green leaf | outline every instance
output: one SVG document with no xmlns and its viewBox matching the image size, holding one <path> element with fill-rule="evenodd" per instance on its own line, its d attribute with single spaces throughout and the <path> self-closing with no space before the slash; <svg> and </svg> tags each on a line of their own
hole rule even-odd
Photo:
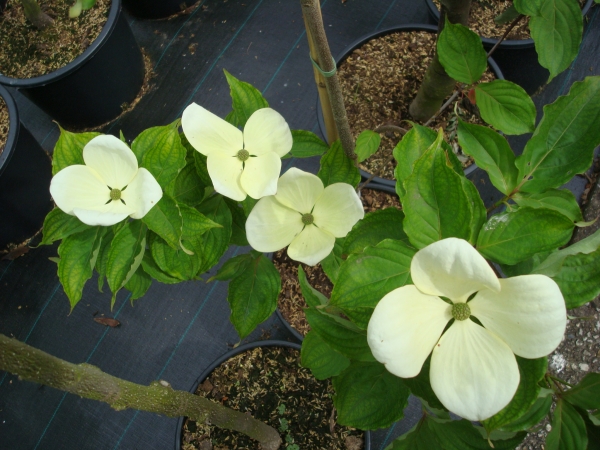
<svg viewBox="0 0 600 450">
<path fill-rule="evenodd" d="M 488 173 L 492 184 L 500 191 L 506 195 L 510 194 L 517 184 L 518 176 L 518 171 L 515 165 L 515 155 L 504 137 L 487 127 L 466 123 L 459 120 L 458 129 L 458 137 L 459 143 L 464 153 L 473 157 L 477 165 Z"/>
<path fill-rule="evenodd" d="M 588 373 L 577 385 L 562 395 L 562 398 L 572 404 L 586 410 L 593 410 L 600 409 L 600 373 Z"/>
<path fill-rule="evenodd" d="M 223 228 L 212 228 L 205 233 L 202 238 L 203 242 L 203 264 L 198 273 L 205 272 L 215 265 L 228 248 L 232 233 L 232 217 L 230 211 L 221 195 L 215 195 L 201 204 L 197 209 L 209 219 L 221 225 Z"/>
<path fill-rule="evenodd" d="M 169 190 L 172 192 L 173 198 L 177 203 L 184 203 L 190 206 L 195 207 L 202 203 L 206 196 L 206 186 L 198 175 L 194 162 L 188 163 L 179 173 L 176 178 L 173 185 Z"/>
<path fill-rule="evenodd" d="M 585 423 L 574 407 L 562 399 L 558 398 L 553 416 L 552 424 L 552 429 L 548 435 L 546 441 L 546 450 L 563 450 L 586 449 L 588 443 L 587 434 Z"/>
<path fill-rule="evenodd" d="M 360 253 L 368 246 L 374 246 L 386 239 L 391 239 L 408 243 L 408 238 L 404 232 L 402 227 L 402 223 L 404 219 L 404 213 L 396 208 L 391 207 L 385 209 L 367 213 L 364 218 L 356 223 L 345 239 L 342 253 L 346 255 L 354 253 Z"/>
<path fill-rule="evenodd" d="M 252 197 L 248 196 L 241 202 L 241 204 L 245 214 L 247 218 L 258 201 L 257 199 L 253 199 Z"/>
<path fill-rule="evenodd" d="M 108 257 L 114 234 L 113 229 L 115 228 L 114 226 L 108 229 L 102 239 L 98 255 L 96 261 L 95 268 L 98 274 L 98 290 L 103 293 L 103 288 L 106 275 L 107 265 L 108 261 Z"/>
<path fill-rule="evenodd" d="M 518 12 L 513 4 L 510 6 L 500 14 L 494 18 L 494 22 L 498 25 L 508 24 L 513 21 L 517 19 L 520 13 Z"/>
<path fill-rule="evenodd" d="M 519 368 L 520 376 L 520 382 L 516 392 L 510 403 L 492 417 L 483 421 L 482 423 L 488 432 L 502 428 L 503 426 L 515 421 L 528 412 L 536 401 L 541 388 L 538 383 L 545 375 L 547 368 L 547 358 L 531 359 L 526 359 L 518 356 L 516 357 Z"/>
<path fill-rule="evenodd" d="M 481 77 L 487 66 L 487 56 L 479 36 L 468 28 L 460 24 L 452 24 L 446 19 L 444 27 L 438 38 L 437 47 L 437 51 L 440 62 L 449 76 L 457 81 L 468 84 L 472 84 L 478 81 Z"/>
<path fill-rule="evenodd" d="M 126 223 L 115 235 L 110 246 L 107 260 L 106 275 L 109 286 L 112 292 L 111 307 L 114 305 L 118 291 L 128 282 L 140 265 L 146 248 L 146 239 L 147 227 L 141 220 L 134 220 Z"/>
<path fill-rule="evenodd" d="M 174 249 L 168 245 L 165 241 L 156 234 L 150 233 L 149 238 L 150 249 L 152 254 L 153 259 L 161 271 L 165 273 L 170 277 L 178 279 L 180 281 L 196 279 L 197 274 L 199 273 L 203 263 L 203 250 L 200 241 L 201 237 L 185 243 L 187 248 L 188 247 L 192 250 L 192 254 L 185 253 L 181 247 Z"/>
<path fill-rule="evenodd" d="M 381 140 L 381 138 L 379 134 L 373 131 L 365 130 L 357 137 L 355 151 L 357 155 L 358 162 L 362 162 L 374 154 L 378 150 Z"/>
<path fill-rule="evenodd" d="M 555 210 L 564 215 L 574 222 L 582 222 L 583 218 L 580 207 L 573 193 L 565 189 L 549 189 L 543 192 L 531 194 L 523 193 L 518 193 L 513 196 L 513 200 L 520 206 L 526 206 L 534 208 L 546 208 Z"/>
<path fill-rule="evenodd" d="M 433 419 L 429 421 L 429 428 L 435 432 L 438 441 L 442 443 L 444 450 L 487 450 L 491 448 L 489 442 L 484 436 L 483 430 L 479 427 L 475 426 L 466 420 L 447 420 Z M 509 449 L 514 449 L 525 437 L 527 433 L 519 433 L 515 435 L 510 433 L 505 439 L 493 439 L 493 446 L 496 450 Z"/>
<path fill-rule="evenodd" d="M 320 169 L 317 174 L 323 182 L 325 187 L 335 183 L 342 182 L 350 184 L 355 188 L 360 181 L 360 173 L 354 162 L 347 157 L 343 149 L 339 140 L 337 140 L 332 145 L 325 155 L 321 158 L 320 165 Z"/>
<path fill-rule="evenodd" d="M 319 311 L 314 308 L 309 308 L 305 310 L 306 318 L 312 330 L 316 332 L 328 345 L 345 356 L 351 359 L 361 361 L 375 361 L 367 342 L 366 331 L 359 329 L 347 320 Z"/>
<path fill-rule="evenodd" d="M 84 10 L 88 10 L 92 8 L 96 3 L 96 0 L 82 0 L 82 9 Z"/>
<path fill-rule="evenodd" d="M 568 95 L 559 97 L 555 102 L 544 107 L 544 115 L 533 136 L 526 145 L 522 155 L 515 160 L 519 170 L 520 190 L 526 192 L 541 192 L 549 188 L 560 187 L 578 173 L 582 173 L 591 166 L 594 148 L 600 143 L 600 127 L 596 125 L 600 122 L 600 77 L 588 77 L 583 82 L 574 82 Z"/>
<path fill-rule="evenodd" d="M 393 290 L 411 282 L 410 275 L 410 265 L 416 250 L 402 242 L 389 239 L 383 241 L 374 247 L 368 247 L 360 254 L 353 254 L 341 265 L 339 275 L 331 296 L 331 303 L 345 311 L 362 308 L 368 308 L 373 309 L 384 296 Z M 359 327 L 366 328 L 367 323 L 358 323 Z"/>
<path fill-rule="evenodd" d="M 552 277 L 558 274 L 566 258 L 571 255 L 575 255 L 579 253 L 585 254 L 589 254 L 597 250 L 600 246 L 600 229 L 593 233 L 593 234 L 570 246 L 545 256 L 538 261 L 533 266 L 531 273 L 537 273 L 546 275 Z"/>
<path fill-rule="evenodd" d="M 144 256 L 142 260 L 142 264 L 143 270 L 151 276 L 151 278 L 161 283 L 168 284 L 175 284 L 180 282 L 181 280 L 177 278 L 171 276 L 160 269 L 156 262 L 153 258 L 150 252 L 145 252 Z"/>
<path fill-rule="evenodd" d="M 290 153 L 297 158 L 304 158 L 314 156 L 322 156 L 329 148 L 329 146 L 315 134 L 309 131 L 301 130 L 292 130 L 293 144 Z"/>
<path fill-rule="evenodd" d="M 498 214 L 491 217 L 481 230 L 477 243 L 477 249 L 485 257 L 499 263 L 512 265 L 525 260 L 537 253 L 555 249 L 567 243 L 571 237 L 574 225 L 567 217 L 553 210 L 545 208 L 534 209 L 529 207 L 523 207 L 516 210 Z"/>
<path fill-rule="evenodd" d="M 344 260 L 342 257 L 344 238 L 336 238 L 332 252 L 325 258 L 320 262 L 321 267 L 327 276 L 334 285 L 337 281 L 340 267 Z"/>
<path fill-rule="evenodd" d="M 579 411 L 580 414 L 586 426 L 588 441 L 588 445 L 587 450 L 600 450 L 600 425 L 597 420 L 595 416 L 583 411 Z"/>
<path fill-rule="evenodd" d="M 422 367 L 420 372 L 416 377 L 403 379 L 404 384 L 409 388 L 412 394 L 426 401 L 430 407 L 440 410 L 447 410 L 441 403 L 432 389 L 430 379 L 430 369 L 431 355 L 429 355 Z"/>
<path fill-rule="evenodd" d="M 551 72 L 548 82 L 568 67 L 578 54 L 583 32 L 583 23 L 580 5 L 577 1 L 569 0 L 540 0 L 538 14 L 530 16 L 529 28 L 534 41 L 540 64 Z"/>
<path fill-rule="evenodd" d="M 140 265 L 127 282 L 126 282 L 124 287 L 131 292 L 131 301 L 135 300 L 142 297 L 147 292 L 151 285 L 152 281 L 151 276 L 144 271 L 142 266 Z"/>
<path fill-rule="evenodd" d="M 229 283 L 227 300 L 231 308 L 231 314 L 230 319 L 241 339 L 245 338 L 261 323 L 265 320 L 275 311 L 277 304 L 277 298 L 281 288 L 281 281 L 279 273 L 270 260 L 260 253 L 259 255 L 251 260 L 247 269 L 236 275 Z"/>
<path fill-rule="evenodd" d="M 471 234 L 470 225 L 472 217 L 469 199 L 462 186 L 461 176 L 456 173 L 442 145 L 443 135 L 441 131 L 434 143 L 416 163 L 413 172 L 406 180 L 404 184 L 406 194 L 401 199 L 405 216 L 404 222 L 404 230 L 413 245 L 417 248 L 422 248 L 434 242 L 449 237 L 455 237 L 468 240 Z"/>
<path fill-rule="evenodd" d="M 245 226 L 246 221 L 247 217 L 242 206 L 237 202 L 231 199 L 225 198 L 225 202 L 230 210 L 232 217 L 232 230 L 231 243 L 235 245 L 241 246 L 245 246 L 249 245 L 246 237 Z"/>
<path fill-rule="evenodd" d="M 230 92 L 232 99 L 232 107 L 235 113 L 239 126 L 244 127 L 248 119 L 253 113 L 259 109 L 268 107 L 269 105 L 260 92 L 250 84 L 239 80 L 224 69 L 225 76 L 230 87 Z"/>
<path fill-rule="evenodd" d="M 186 159 L 189 163 L 193 161 L 196 169 L 196 173 L 204 186 L 212 186 L 212 181 L 208 173 L 206 162 L 206 157 L 196 150 L 192 146 L 187 139 L 183 133 L 180 133 L 180 137 L 181 143 L 187 152 Z"/>
<path fill-rule="evenodd" d="M 323 380 L 338 375 L 350 365 L 350 360 L 332 348 L 320 338 L 318 334 L 313 331 L 309 331 L 302 342 L 301 357 L 301 362 L 302 366 L 310 369 L 314 377 L 319 380 Z"/>
<path fill-rule="evenodd" d="M 178 249 L 180 246 L 183 221 L 179 207 L 177 203 L 170 196 L 163 194 L 161 200 L 141 219 L 148 227 L 152 231 L 158 235 L 170 246 L 174 249 Z"/>
<path fill-rule="evenodd" d="M 334 399 L 334 405 L 337 410 L 339 424 L 364 429 L 374 429 L 387 427 L 404 416 L 403 411 L 408 402 L 409 391 L 402 382 L 400 378 L 390 373 L 383 364 L 376 362 L 375 363 L 352 361 L 349 367 L 343 372 L 332 380 L 335 391 Z"/>
<path fill-rule="evenodd" d="M 68 166 L 78 164 L 82 165 L 85 164 L 83 158 L 83 148 L 89 141 L 100 134 L 96 132 L 80 133 L 72 133 L 60 127 L 60 135 L 54 148 L 52 156 L 52 174 L 54 175 L 61 170 Z"/>
<path fill-rule="evenodd" d="M 249 268 L 253 260 L 253 255 L 249 254 L 242 254 L 229 259 L 222 265 L 214 276 L 210 278 L 207 282 L 210 282 L 214 280 L 224 281 L 233 279 Z"/>
<path fill-rule="evenodd" d="M 396 191 L 400 197 L 405 195 L 404 184 L 406 180 L 412 173 L 416 162 L 430 147 L 435 141 L 437 136 L 436 132 L 429 128 L 413 123 L 411 128 L 404 136 L 396 146 L 393 151 L 393 155 L 397 163 L 394 174 L 397 181 L 396 186 Z"/>
<path fill-rule="evenodd" d="M 558 285 L 564 297 L 567 309 L 573 309 L 593 300 L 600 294 L 600 248 L 592 253 L 571 255 L 566 257 L 563 262 L 560 271 L 555 275 L 551 277 Z"/>
<path fill-rule="evenodd" d="M 385 450 L 443 450 L 443 447 L 438 443 L 436 435 L 429 426 L 429 424 L 432 420 L 432 418 L 424 414 L 417 424 L 408 432 L 394 440 Z"/>
<path fill-rule="evenodd" d="M 43 237 L 42 242 L 38 245 L 49 245 L 58 240 L 61 240 L 73 234 L 76 234 L 91 227 L 82 222 L 75 216 L 70 215 L 55 207 L 55 208 L 48 213 L 44 220 L 43 229 Z"/>
<path fill-rule="evenodd" d="M 316 307 L 328 304 L 328 299 L 321 293 L 310 285 L 308 281 L 305 272 L 300 264 L 298 267 L 298 279 L 302 294 L 307 304 L 311 307 Z"/>
<path fill-rule="evenodd" d="M 210 219 L 196 209 L 184 204 L 178 205 L 181 215 L 183 223 L 182 228 L 182 240 L 187 241 L 199 241 L 200 236 L 204 234 L 208 231 L 215 228 L 222 228 L 222 225 Z"/>
<path fill-rule="evenodd" d="M 469 225 L 470 233 L 468 241 L 473 245 L 476 244 L 480 231 L 487 218 L 487 211 L 476 186 L 470 180 L 463 176 L 460 178 L 467 200 L 471 219 Z"/>
<path fill-rule="evenodd" d="M 506 134 L 511 135 L 518 135 L 531 132 L 535 130 L 536 109 L 532 100 L 523 88 L 516 84 L 506 80 L 495 80 L 491 82 L 478 84 L 475 88 L 476 102 L 484 121 Z"/>
<path fill-rule="evenodd" d="M 538 424 L 545 417 L 549 414 L 553 401 L 553 391 L 549 389 L 541 389 L 536 400 L 527 412 L 513 422 L 503 425 L 502 430 L 515 432 L 520 431 L 526 431 Z"/>
<path fill-rule="evenodd" d="M 87 229 L 64 238 L 58 248 L 58 254 L 60 258 L 58 265 L 58 273 L 59 279 L 70 302 L 71 307 L 71 311 L 80 300 L 82 295 L 82 291 L 85 284 L 92 275 L 92 270 L 95 265 L 104 232 L 107 231 L 102 227 L 91 227 Z"/>
</svg>

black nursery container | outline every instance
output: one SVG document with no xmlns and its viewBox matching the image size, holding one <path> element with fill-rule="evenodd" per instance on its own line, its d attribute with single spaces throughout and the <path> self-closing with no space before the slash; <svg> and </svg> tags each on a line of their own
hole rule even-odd
<svg viewBox="0 0 600 450">
<path fill-rule="evenodd" d="M 9 129 L 8 138 L 4 149 L 0 154 L 0 252 L 6 250 L 9 244 L 18 245 L 34 235 L 42 226 L 45 216 L 53 207 L 49 190 L 51 178 L 51 164 L 50 159 L 43 149 L 20 121 L 16 105 L 11 95 L 4 87 L 0 85 L 0 95 L 6 104 L 9 114 Z"/>
<path fill-rule="evenodd" d="M 198 2 L 198 0 L 123 0 L 123 5 L 127 11 L 138 18 L 147 19 L 156 19 L 165 18 L 184 10 Z"/>
<path fill-rule="evenodd" d="M 48 74 L 28 79 L 15 79 L 0 74 L 0 84 L 16 88 L 55 120 L 63 127 L 77 130 L 99 126 L 117 117 L 122 113 L 123 107 L 135 99 L 142 86 L 144 79 L 144 63 L 141 51 L 124 16 L 121 12 L 121 0 L 112 0 L 107 22 L 97 39 L 79 56 L 66 66 Z"/>
</svg>

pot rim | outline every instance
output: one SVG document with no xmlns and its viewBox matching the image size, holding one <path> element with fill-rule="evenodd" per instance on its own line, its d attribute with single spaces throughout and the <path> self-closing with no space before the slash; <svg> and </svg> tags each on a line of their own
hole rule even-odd
<svg viewBox="0 0 600 450">
<path fill-rule="evenodd" d="M 0 74 L 0 84 L 20 88 L 33 88 L 46 85 L 61 79 L 72 73 L 78 69 L 100 50 L 112 33 L 116 25 L 121 12 L 121 0 L 111 0 L 111 4 L 107 20 L 99 35 L 86 50 L 66 65 L 52 72 L 37 77 L 21 79 L 10 77 Z"/>
<path fill-rule="evenodd" d="M 204 370 L 194 383 L 192 387 L 188 392 L 194 393 L 199 385 L 208 377 L 213 370 L 227 360 L 244 352 L 259 347 L 284 347 L 291 348 L 301 351 L 301 344 L 280 340 L 265 340 L 263 341 L 257 341 L 241 345 L 236 348 L 229 351 L 219 357 Z M 178 419 L 175 440 L 175 450 L 181 450 L 181 437 L 184 417 L 180 416 Z M 365 450 L 370 450 L 370 433 L 368 430 L 364 430 Z"/>
<path fill-rule="evenodd" d="M 0 177 L 8 164 L 13 154 L 19 135 L 20 122 L 19 115 L 16 103 L 8 90 L 4 86 L 0 85 L 0 95 L 7 106 L 9 118 L 9 129 L 6 143 L 0 154 Z"/>
</svg>

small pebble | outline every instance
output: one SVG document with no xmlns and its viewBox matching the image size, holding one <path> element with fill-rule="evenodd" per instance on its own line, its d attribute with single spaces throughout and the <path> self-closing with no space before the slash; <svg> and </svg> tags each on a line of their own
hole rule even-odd
<svg viewBox="0 0 600 450">
<path fill-rule="evenodd" d="M 589 365 L 585 363 L 580 363 L 579 366 L 580 370 L 585 372 L 589 371 Z"/>
</svg>

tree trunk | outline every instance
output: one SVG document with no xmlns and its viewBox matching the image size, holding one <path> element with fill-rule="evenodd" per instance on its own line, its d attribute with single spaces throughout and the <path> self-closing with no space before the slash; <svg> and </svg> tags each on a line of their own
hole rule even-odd
<svg viewBox="0 0 600 450">
<path fill-rule="evenodd" d="M 282 440 L 276 430 L 246 414 L 238 412 L 202 397 L 183 391 L 176 391 L 165 381 L 156 381 L 147 386 L 137 384 L 111 376 L 94 366 L 84 363 L 76 365 L 52 356 L 0 333 L 0 370 L 12 373 L 24 380 L 42 384 L 87 398 L 107 403 L 117 411 L 130 408 L 157 413 L 172 417 L 186 416 L 198 422 L 209 422 L 218 427 L 239 431 L 260 442 L 264 450 L 278 450 Z"/>
<path fill-rule="evenodd" d="M 20 0 L 22 4 L 26 18 L 38 29 L 41 30 L 53 23 L 53 19 L 43 12 L 42 12 L 40 7 L 36 0 Z"/>
<path fill-rule="evenodd" d="M 425 121 L 434 115 L 441 106 L 444 99 L 453 92 L 456 82 L 447 75 L 439 60 L 436 48 L 434 57 L 427 70 L 423 81 L 415 98 L 410 106 L 409 111 L 414 120 Z M 440 14 L 440 18 L 438 26 L 438 36 L 442 32 L 446 16 L 451 24 L 458 23 L 467 26 L 469 13 L 471 4 L 471 0 L 440 0 L 442 4 Z"/>
</svg>

